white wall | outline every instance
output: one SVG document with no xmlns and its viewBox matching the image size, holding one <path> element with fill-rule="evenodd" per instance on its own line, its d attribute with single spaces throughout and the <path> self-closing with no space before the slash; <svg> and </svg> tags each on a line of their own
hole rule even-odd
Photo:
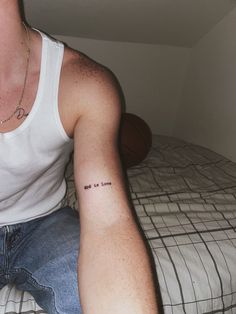
<svg viewBox="0 0 236 314">
<path fill-rule="evenodd" d="M 70 46 L 83 52 L 92 58 L 110 68 L 116 75 L 119 80 L 123 90 L 126 101 L 126 111 L 138 114 L 141 117 L 149 124 L 154 134 L 155 133 L 170 135 L 172 134 L 184 81 L 191 49 L 157 45 L 117 42 L 69 37 L 54 35 L 59 39 L 65 42 Z"/>
<path fill-rule="evenodd" d="M 192 49 L 191 61 L 184 89 L 181 106 L 178 112 L 175 130 L 175 135 L 187 140 L 207 147 L 235 161 L 236 161 L 236 143 L 235 139 L 236 131 L 236 9 L 234 9 L 206 35 L 202 38 L 196 46 Z"/>
</svg>

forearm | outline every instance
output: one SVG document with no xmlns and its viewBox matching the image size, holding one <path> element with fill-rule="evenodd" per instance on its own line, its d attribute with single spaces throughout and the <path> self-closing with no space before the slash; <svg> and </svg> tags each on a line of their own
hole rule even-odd
<svg viewBox="0 0 236 314">
<path fill-rule="evenodd" d="M 100 232 L 92 231 L 81 232 L 81 244 L 78 265 L 78 271 L 79 287 L 83 313 L 84 314 L 157 314 L 158 313 L 154 287 L 149 260 L 144 243 L 136 227 L 133 222 L 127 223 L 118 223 Z"/>
</svg>

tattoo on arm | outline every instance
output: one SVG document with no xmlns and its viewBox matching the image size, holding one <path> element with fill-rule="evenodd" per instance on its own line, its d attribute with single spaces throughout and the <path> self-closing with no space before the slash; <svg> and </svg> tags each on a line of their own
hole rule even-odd
<svg viewBox="0 0 236 314">
<path fill-rule="evenodd" d="M 103 181 L 99 183 L 97 183 L 86 185 L 85 184 L 84 189 L 87 190 L 95 188 L 103 187 L 107 186 L 111 186 L 113 184 L 110 182 L 106 182 L 108 181 L 104 182 Z"/>
</svg>

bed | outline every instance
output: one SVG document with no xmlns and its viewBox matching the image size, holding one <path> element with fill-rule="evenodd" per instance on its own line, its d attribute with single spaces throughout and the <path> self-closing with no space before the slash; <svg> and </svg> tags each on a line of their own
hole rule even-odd
<svg viewBox="0 0 236 314">
<path fill-rule="evenodd" d="M 151 250 L 156 271 L 157 284 L 160 291 L 161 308 L 164 314 L 215 314 L 219 313 L 232 314 L 236 313 L 236 171 L 236 164 L 220 155 L 202 147 L 195 145 L 170 137 L 153 135 L 153 141 L 152 148 L 145 160 L 140 164 L 127 170 L 130 193 L 137 216 Z M 1 290 L 0 313 L 46 313 L 37 306 L 29 293 L 17 291 L 13 285 L 8 285 Z M 68 188 L 64 203 L 77 209 L 77 202 L 75 193 L 72 166 L 71 162 L 66 173 Z"/>
</svg>

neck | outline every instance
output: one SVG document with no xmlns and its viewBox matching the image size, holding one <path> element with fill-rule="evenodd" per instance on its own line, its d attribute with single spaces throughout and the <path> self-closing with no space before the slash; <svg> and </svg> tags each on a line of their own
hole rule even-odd
<svg viewBox="0 0 236 314">
<path fill-rule="evenodd" d="M 26 48 L 27 42 L 26 33 L 23 25 L 21 19 L 17 0 L 0 0 L 0 27 L 1 31 L 0 42 L 0 82 L 10 77 L 13 72 L 16 72 L 16 70 L 20 70 L 22 66 L 25 62 L 26 51 L 27 47 Z"/>
</svg>

